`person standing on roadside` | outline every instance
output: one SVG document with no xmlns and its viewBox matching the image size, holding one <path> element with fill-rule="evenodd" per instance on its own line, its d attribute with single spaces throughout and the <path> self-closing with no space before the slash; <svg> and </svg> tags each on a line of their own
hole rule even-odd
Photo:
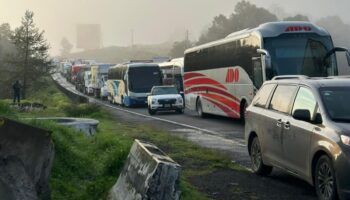
<svg viewBox="0 0 350 200">
<path fill-rule="evenodd" d="M 18 104 L 20 104 L 20 94 L 21 86 L 18 80 L 13 84 L 13 95 L 14 93 L 13 104 L 14 104 L 16 103 L 16 99 Z"/>
</svg>

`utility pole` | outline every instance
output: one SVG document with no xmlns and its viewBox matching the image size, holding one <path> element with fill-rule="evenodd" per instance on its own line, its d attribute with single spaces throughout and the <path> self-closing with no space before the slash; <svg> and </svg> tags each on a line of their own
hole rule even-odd
<svg viewBox="0 0 350 200">
<path fill-rule="evenodd" d="M 189 48 L 188 43 L 189 45 L 189 31 L 187 28 L 185 35 L 185 49 L 188 49 Z"/>
<path fill-rule="evenodd" d="M 134 29 L 131 29 L 131 47 L 135 46 L 134 45 Z"/>
<path fill-rule="evenodd" d="M 189 30 L 187 28 L 186 33 L 185 40 L 188 41 L 189 41 Z"/>
</svg>

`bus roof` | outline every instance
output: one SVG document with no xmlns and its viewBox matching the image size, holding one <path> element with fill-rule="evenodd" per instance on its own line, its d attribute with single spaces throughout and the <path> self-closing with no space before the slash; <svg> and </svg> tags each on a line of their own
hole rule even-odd
<svg viewBox="0 0 350 200">
<path fill-rule="evenodd" d="M 124 66 L 133 68 L 136 67 L 159 67 L 159 64 L 155 63 L 125 63 L 123 64 L 118 64 L 114 66 L 110 67 L 110 69 L 115 68 L 122 67 Z"/>
<path fill-rule="evenodd" d="M 289 34 L 296 33 L 315 33 L 322 36 L 329 36 L 330 34 L 325 29 L 314 24 L 310 22 L 304 22 L 298 21 L 300 22 L 286 21 L 281 21 L 279 22 L 270 22 L 262 24 L 255 28 L 250 29 L 246 29 L 229 34 L 228 36 L 222 39 L 194 47 L 186 50 L 184 54 L 189 53 L 214 46 L 226 43 L 232 41 L 236 40 L 238 38 L 242 38 L 250 35 L 257 34 L 263 37 L 275 37 L 285 33 Z"/>
<path fill-rule="evenodd" d="M 166 68 L 172 66 L 174 66 L 183 67 L 184 63 L 184 58 L 182 57 L 180 58 L 175 58 L 169 61 L 170 62 L 165 62 L 159 63 L 159 66 L 162 68 Z"/>
</svg>

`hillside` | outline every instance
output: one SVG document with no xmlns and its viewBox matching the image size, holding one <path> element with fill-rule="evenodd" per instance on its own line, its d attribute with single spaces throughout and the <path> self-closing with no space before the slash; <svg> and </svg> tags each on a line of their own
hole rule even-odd
<svg viewBox="0 0 350 200">
<path fill-rule="evenodd" d="M 129 60 L 134 59 L 149 59 L 158 56 L 168 56 L 169 52 L 171 48 L 171 44 L 163 43 L 165 44 L 149 45 L 136 45 L 132 47 L 125 47 L 115 46 L 107 47 L 96 50 L 92 50 L 74 53 L 70 54 L 69 58 L 73 58 L 92 59 L 96 60 L 100 62 L 118 63 Z"/>
</svg>

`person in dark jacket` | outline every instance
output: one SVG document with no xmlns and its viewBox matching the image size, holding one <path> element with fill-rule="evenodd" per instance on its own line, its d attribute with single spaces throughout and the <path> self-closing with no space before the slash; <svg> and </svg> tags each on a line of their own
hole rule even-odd
<svg viewBox="0 0 350 200">
<path fill-rule="evenodd" d="M 16 101 L 16 99 L 19 105 L 20 103 L 20 94 L 21 86 L 18 80 L 13 84 L 13 89 L 14 95 L 13 102 L 15 105 Z"/>
</svg>

